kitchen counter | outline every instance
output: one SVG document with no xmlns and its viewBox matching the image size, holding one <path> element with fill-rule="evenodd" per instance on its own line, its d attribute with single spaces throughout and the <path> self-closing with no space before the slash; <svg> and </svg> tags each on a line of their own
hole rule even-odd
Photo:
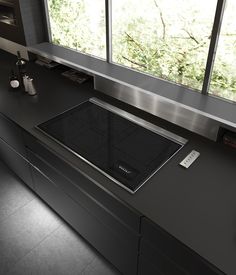
<svg viewBox="0 0 236 275">
<path fill-rule="evenodd" d="M 231 275 L 236 274 L 236 265 L 235 261 L 236 249 L 236 189 L 235 170 L 236 152 L 218 144 L 127 105 L 93 90 L 91 83 L 79 85 L 72 82 L 53 72 L 32 63 L 28 65 L 28 72 L 35 80 L 35 85 L 38 91 L 37 96 L 29 96 L 20 92 L 10 91 L 8 84 L 9 72 L 15 61 L 15 57 L 0 50 L 0 112 L 12 120 L 21 127 L 33 135 L 57 154 L 94 180 L 99 186 L 157 224 L 163 229 L 225 273 Z M 77 105 L 93 96 L 97 97 L 143 118 L 157 125 L 167 129 L 189 140 L 188 144 L 152 177 L 139 191 L 133 195 L 124 190 L 83 161 L 79 159 L 38 131 L 34 127 L 56 115 Z M 185 169 L 177 164 L 193 149 L 201 153 L 200 157 L 189 169 Z"/>
</svg>

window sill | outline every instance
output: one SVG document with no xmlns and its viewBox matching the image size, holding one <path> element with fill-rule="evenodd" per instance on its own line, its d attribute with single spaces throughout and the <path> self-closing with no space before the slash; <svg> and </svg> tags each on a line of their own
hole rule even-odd
<svg viewBox="0 0 236 275">
<path fill-rule="evenodd" d="M 174 123 L 205 136 L 211 139 L 216 140 L 218 130 L 221 125 L 236 130 L 236 104 L 211 96 L 207 96 L 182 86 L 149 76 L 118 65 L 107 63 L 107 62 L 93 57 L 79 53 L 75 51 L 46 42 L 34 46 L 28 47 L 28 51 L 48 58 L 59 63 L 75 69 L 81 69 L 91 73 L 98 77 L 99 83 L 96 88 L 101 87 L 100 83 L 103 82 L 103 87 L 110 89 L 108 95 L 113 96 L 153 114 L 161 117 Z M 137 105 L 137 93 L 139 96 L 139 102 Z M 167 108 L 171 109 L 171 112 L 166 113 Z M 154 109 L 153 102 L 158 102 Z M 118 92 L 116 91 L 117 85 L 119 85 Z M 136 94 L 136 99 L 131 95 Z"/>
</svg>

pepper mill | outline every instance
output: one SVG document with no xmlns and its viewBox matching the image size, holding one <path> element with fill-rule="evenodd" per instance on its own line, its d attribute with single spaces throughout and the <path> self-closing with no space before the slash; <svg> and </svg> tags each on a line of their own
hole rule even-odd
<svg viewBox="0 0 236 275">
<path fill-rule="evenodd" d="M 27 86 L 28 90 L 28 94 L 32 96 L 37 94 L 37 92 L 34 85 L 33 80 L 32 78 L 29 78 L 27 79 L 28 83 L 28 88 Z"/>
</svg>

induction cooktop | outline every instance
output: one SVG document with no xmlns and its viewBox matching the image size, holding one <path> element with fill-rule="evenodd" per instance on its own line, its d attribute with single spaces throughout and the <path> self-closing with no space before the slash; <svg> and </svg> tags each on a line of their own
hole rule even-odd
<svg viewBox="0 0 236 275">
<path fill-rule="evenodd" d="M 134 193 L 146 182 L 171 158 L 186 144 L 187 140 L 118 108 L 96 98 L 92 98 L 75 107 L 37 126 L 37 128 L 69 150 L 74 154 L 85 161 L 103 174 L 128 191 Z"/>
</svg>

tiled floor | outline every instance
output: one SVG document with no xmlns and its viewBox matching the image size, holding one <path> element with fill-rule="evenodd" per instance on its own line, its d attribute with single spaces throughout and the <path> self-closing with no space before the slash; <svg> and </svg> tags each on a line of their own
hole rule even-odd
<svg viewBox="0 0 236 275">
<path fill-rule="evenodd" d="M 0 274 L 23 275 L 70 275 L 74 274 L 93 275 L 118 275 L 119 273 L 100 255 L 77 234 L 17 178 L 11 172 L 0 160 Z"/>
</svg>

